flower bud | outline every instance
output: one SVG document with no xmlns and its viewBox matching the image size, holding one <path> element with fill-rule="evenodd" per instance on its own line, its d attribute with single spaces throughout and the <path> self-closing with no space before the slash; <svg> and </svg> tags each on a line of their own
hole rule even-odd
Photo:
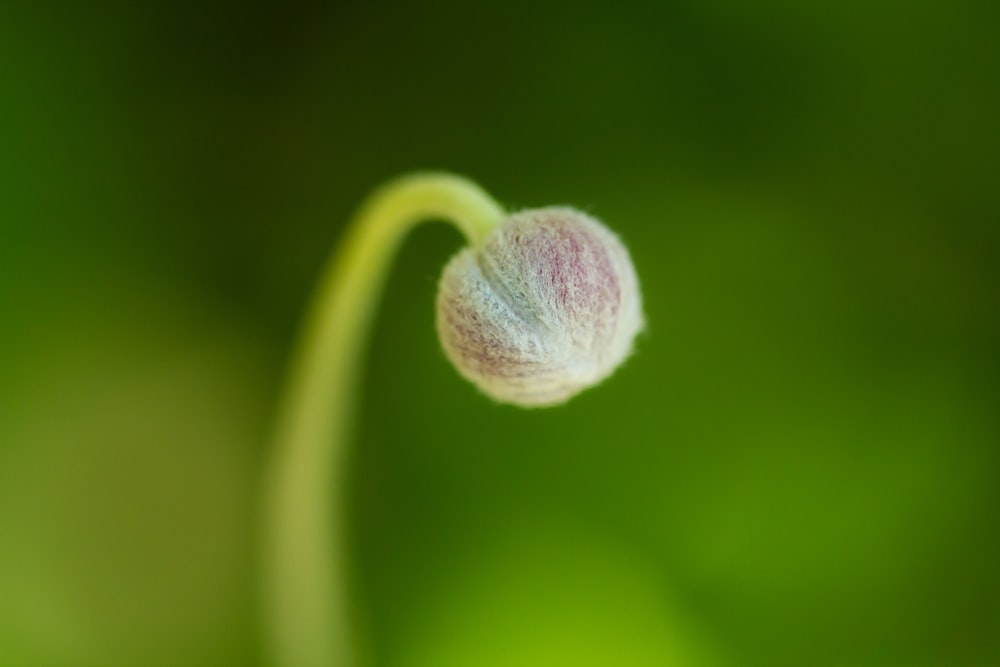
<svg viewBox="0 0 1000 667">
<path fill-rule="evenodd" d="M 477 246 L 464 249 L 449 262 L 440 281 L 437 300 L 437 330 L 445 352 L 460 373 L 493 399 L 528 407 L 558 404 L 609 376 L 630 353 L 634 337 L 643 327 L 639 287 L 630 257 L 618 238 L 597 220 L 571 208 L 548 208 L 518 212 L 504 219 Z"/>
</svg>

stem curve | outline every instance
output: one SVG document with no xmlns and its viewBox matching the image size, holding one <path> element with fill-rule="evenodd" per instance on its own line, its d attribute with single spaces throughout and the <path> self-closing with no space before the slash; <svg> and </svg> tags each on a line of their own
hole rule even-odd
<svg viewBox="0 0 1000 667">
<path fill-rule="evenodd" d="M 345 478 L 344 461 L 353 428 L 356 389 L 365 355 L 367 340 L 391 261 L 407 232 L 424 219 L 443 219 L 454 223 L 474 246 L 507 214 L 485 191 L 462 177 L 441 173 L 419 173 L 394 180 L 374 192 L 352 220 L 344 240 L 325 269 L 308 310 L 307 318 L 295 351 L 279 410 L 264 481 L 263 554 L 265 633 L 274 667 L 354 667 L 360 663 L 359 648 L 352 632 L 343 550 L 337 547 L 344 538 L 341 482 Z"/>
</svg>

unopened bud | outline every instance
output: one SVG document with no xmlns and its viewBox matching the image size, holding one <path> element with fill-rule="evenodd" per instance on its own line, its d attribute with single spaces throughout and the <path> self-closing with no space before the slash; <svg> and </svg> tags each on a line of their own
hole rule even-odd
<svg viewBox="0 0 1000 667">
<path fill-rule="evenodd" d="M 445 352 L 461 374 L 494 399 L 527 407 L 558 404 L 609 376 L 630 354 L 634 337 L 643 326 L 639 286 L 629 254 L 618 238 L 596 219 L 570 208 L 546 208 L 519 212 L 505 219 L 483 239 L 479 246 L 464 249 L 449 262 L 440 281 L 437 300 L 437 329 Z"/>
</svg>

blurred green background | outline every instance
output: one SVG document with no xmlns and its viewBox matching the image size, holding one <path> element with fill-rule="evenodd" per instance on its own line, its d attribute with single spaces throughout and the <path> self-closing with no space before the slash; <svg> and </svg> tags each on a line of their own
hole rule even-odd
<svg viewBox="0 0 1000 667">
<path fill-rule="evenodd" d="M 256 598 L 257 486 L 277 387 L 310 286 L 353 209 L 372 187 L 405 171 L 438 167 L 468 175 L 512 207 L 571 203 L 604 218 L 630 245 L 644 288 L 649 328 L 634 357 L 613 379 L 559 409 L 529 412 L 491 405 L 447 366 L 433 333 L 434 282 L 461 238 L 443 224 L 423 227 L 408 240 L 394 272 L 371 349 L 351 494 L 361 604 L 380 667 L 794 666 L 1000 665 L 1000 5 L 990 0 L 842 2 L 683 0 L 667 2 L 438 2 L 328 3 L 12 2 L 0 4 L 0 665 L 54 667 L 263 665 Z"/>
</svg>

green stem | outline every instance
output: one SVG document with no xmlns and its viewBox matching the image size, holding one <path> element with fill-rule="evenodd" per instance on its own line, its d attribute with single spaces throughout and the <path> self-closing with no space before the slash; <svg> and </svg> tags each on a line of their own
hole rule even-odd
<svg viewBox="0 0 1000 667">
<path fill-rule="evenodd" d="M 356 398 L 368 335 L 391 260 L 408 230 L 425 219 L 445 219 L 455 224 L 474 245 L 506 215 L 484 191 L 465 179 L 448 174 L 418 174 L 398 179 L 379 189 L 359 211 L 340 249 L 326 269 L 312 303 L 282 402 L 265 487 L 264 541 L 265 613 L 274 667 L 352 667 L 359 663 L 358 648 L 352 636 L 345 562 L 343 493 L 345 458 L 356 412 Z"/>
</svg>

